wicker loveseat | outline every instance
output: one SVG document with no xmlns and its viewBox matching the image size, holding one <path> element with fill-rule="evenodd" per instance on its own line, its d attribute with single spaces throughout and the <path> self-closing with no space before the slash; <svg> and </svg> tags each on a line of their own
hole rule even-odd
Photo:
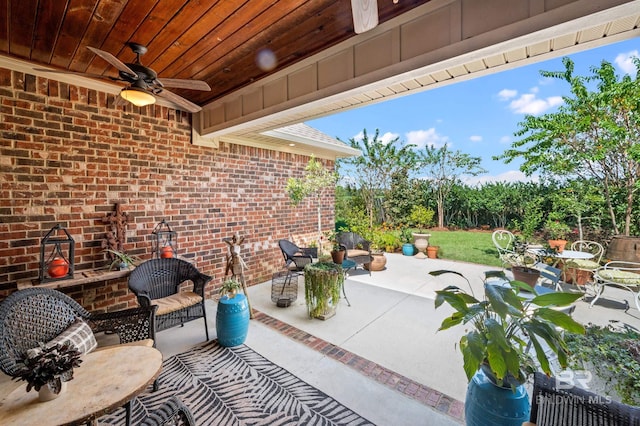
<svg viewBox="0 0 640 426">
<path fill-rule="evenodd" d="M 356 263 L 356 270 L 358 265 L 362 266 L 367 263 L 370 263 L 373 259 L 370 248 L 370 241 L 366 240 L 358 234 L 353 232 L 343 232 L 337 235 L 337 242 L 345 249 L 345 260 L 348 259 Z M 370 270 L 368 274 L 371 274 Z"/>
<path fill-rule="evenodd" d="M 161 258 L 146 261 L 135 268 L 130 275 L 128 283 L 130 290 L 136 295 L 140 306 L 146 306 L 157 305 L 156 320 L 156 332 L 197 319 L 204 318 L 206 338 L 209 341 L 209 337 L 205 306 L 205 285 L 213 278 L 198 271 L 196 267 L 189 262 L 176 258 Z M 183 290 L 182 285 L 189 282 L 193 284 L 193 290 Z"/>
</svg>

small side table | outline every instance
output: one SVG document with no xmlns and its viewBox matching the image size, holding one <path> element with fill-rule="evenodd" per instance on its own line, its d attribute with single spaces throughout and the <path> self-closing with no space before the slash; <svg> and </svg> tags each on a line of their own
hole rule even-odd
<svg viewBox="0 0 640 426">
<path fill-rule="evenodd" d="M 348 259 L 345 259 L 342 263 L 342 268 L 346 279 L 346 276 L 349 270 L 356 267 L 356 262 Z M 346 295 L 344 282 L 342 288 L 343 295 L 349 307 L 351 306 L 349 301 Z"/>
</svg>

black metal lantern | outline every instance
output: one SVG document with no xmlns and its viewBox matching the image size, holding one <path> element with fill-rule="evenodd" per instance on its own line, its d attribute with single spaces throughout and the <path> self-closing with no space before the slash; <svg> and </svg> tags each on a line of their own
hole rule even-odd
<svg viewBox="0 0 640 426">
<path fill-rule="evenodd" d="M 168 223 L 163 219 L 154 229 L 152 233 L 156 237 L 152 243 L 153 258 L 166 258 L 177 257 L 177 233 L 171 229 Z"/>
<path fill-rule="evenodd" d="M 66 229 L 57 223 L 43 238 L 41 242 L 40 255 L 40 269 L 39 280 L 41 283 L 58 280 L 70 279 L 74 277 L 74 256 L 75 242 Z"/>
</svg>

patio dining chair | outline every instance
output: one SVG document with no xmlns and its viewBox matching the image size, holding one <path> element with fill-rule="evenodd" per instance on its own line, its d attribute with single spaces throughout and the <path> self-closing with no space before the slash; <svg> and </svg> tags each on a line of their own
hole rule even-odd
<svg viewBox="0 0 640 426">
<path fill-rule="evenodd" d="M 516 238 L 513 233 L 507 230 L 502 229 L 496 230 L 492 233 L 492 241 L 498 253 L 499 259 L 501 260 L 503 268 L 507 268 L 513 265 L 532 265 L 538 262 L 537 256 L 527 253 L 521 254 L 515 251 L 515 242 Z"/>
<path fill-rule="evenodd" d="M 285 281 L 285 285 L 290 284 L 292 279 L 297 277 L 302 274 L 306 265 L 313 262 L 312 256 L 302 248 L 299 247 L 290 241 L 284 239 L 280 239 L 278 244 L 283 256 L 285 264 L 285 268 L 287 271 L 287 275 Z"/>
<path fill-rule="evenodd" d="M 341 247 L 343 247 L 345 251 L 345 260 L 349 260 L 355 262 L 354 271 L 359 264 L 364 270 L 364 264 L 370 263 L 373 259 L 370 248 L 371 242 L 365 239 L 360 235 L 353 232 L 342 232 L 337 235 L 337 240 Z M 369 275 L 371 275 L 371 271 L 369 271 Z"/>
<path fill-rule="evenodd" d="M 609 286 L 621 288 L 627 290 L 631 293 L 637 308 L 640 312 L 640 263 L 636 262 L 620 261 L 610 261 L 603 266 L 597 269 L 594 273 L 594 281 L 593 285 L 595 294 L 590 303 L 591 308 L 604 292 L 605 288 Z M 629 303 L 625 299 L 625 313 L 629 308 Z"/>
<path fill-rule="evenodd" d="M 627 405 L 583 389 L 560 382 L 553 378 L 537 371 L 534 375 L 534 381 L 531 402 L 530 421 L 523 424 L 523 426 L 555 426 L 559 425 L 568 426 L 598 425 L 619 426 L 640 426 L 640 408 Z"/>
<path fill-rule="evenodd" d="M 596 270 L 601 266 L 601 262 L 604 251 L 603 247 L 599 242 L 584 240 L 579 240 L 572 243 L 571 250 L 584 252 L 592 254 L 594 258 L 588 259 L 569 259 L 565 262 L 564 266 L 571 281 L 575 285 L 584 285 L 590 283 Z M 585 278 L 582 277 L 581 271 L 588 276 Z"/>
</svg>

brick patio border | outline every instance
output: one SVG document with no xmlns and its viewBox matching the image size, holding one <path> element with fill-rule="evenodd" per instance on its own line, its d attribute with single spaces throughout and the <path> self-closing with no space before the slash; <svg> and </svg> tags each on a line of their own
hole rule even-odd
<svg viewBox="0 0 640 426">
<path fill-rule="evenodd" d="M 461 423 L 464 423 L 464 403 L 439 392 L 392 371 L 374 362 L 370 361 L 351 352 L 261 312 L 254 309 L 254 319 L 298 342 L 346 365 L 367 377 L 371 378 L 387 387 L 413 399 L 438 411 L 448 415 Z"/>
</svg>

